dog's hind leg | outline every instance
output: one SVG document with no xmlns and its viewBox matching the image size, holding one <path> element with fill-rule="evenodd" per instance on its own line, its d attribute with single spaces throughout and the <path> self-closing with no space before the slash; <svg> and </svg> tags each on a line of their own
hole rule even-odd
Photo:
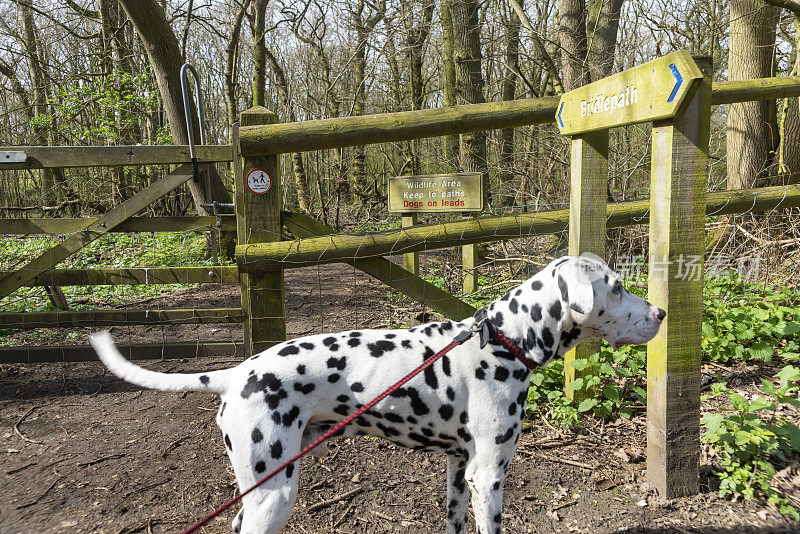
<svg viewBox="0 0 800 534">
<path fill-rule="evenodd" d="M 447 534 L 461 534 L 466 532 L 468 493 L 465 476 L 466 457 L 447 455 Z"/>
</svg>

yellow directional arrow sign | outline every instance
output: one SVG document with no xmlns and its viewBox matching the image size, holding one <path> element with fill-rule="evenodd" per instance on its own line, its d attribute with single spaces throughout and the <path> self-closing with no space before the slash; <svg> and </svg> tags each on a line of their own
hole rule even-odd
<svg viewBox="0 0 800 534">
<path fill-rule="evenodd" d="M 573 135 L 585 132 L 675 117 L 681 109 L 681 105 L 689 100 L 696 90 L 703 76 L 688 51 L 677 51 L 657 59 L 566 93 L 562 97 L 556 110 L 556 122 L 562 135 Z"/>
</svg>

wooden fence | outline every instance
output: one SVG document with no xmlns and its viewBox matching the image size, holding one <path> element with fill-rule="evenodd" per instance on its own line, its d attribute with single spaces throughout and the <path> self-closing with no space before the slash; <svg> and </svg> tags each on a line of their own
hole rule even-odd
<svg viewBox="0 0 800 534">
<path fill-rule="evenodd" d="M 391 231 L 342 236 L 310 217 L 283 212 L 279 156 L 284 153 L 409 140 L 468 132 L 554 122 L 559 97 L 553 97 L 366 116 L 279 124 L 276 115 L 261 107 L 243 112 L 232 147 L 198 147 L 198 159 L 204 163 L 234 161 L 238 271 L 231 267 L 96 269 L 53 269 L 56 264 L 98 236 L 109 232 L 196 228 L 210 224 L 209 218 L 151 219 L 133 217 L 144 207 L 190 178 L 185 165 L 109 213 L 95 219 L 55 222 L 47 220 L 1 221 L 9 233 L 72 233 L 61 244 L 0 279 L 0 298 L 25 285 L 44 285 L 149 283 L 238 282 L 241 288 L 242 309 L 158 311 L 155 321 L 210 322 L 241 320 L 244 326 L 244 344 L 191 344 L 178 349 L 170 344 L 125 349 L 133 357 L 219 353 L 229 349 L 251 354 L 286 338 L 283 272 L 287 268 L 335 262 L 348 263 L 450 318 L 461 319 L 474 313 L 473 307 L 381 256 L 477 243 L 512 239 L 570 229 L 570 253 L 603 252 L 606 228 L 650 223 L 652 257 L 674 258 L 676 254 L 703 253 L 703 217 L 800 206 L 800 185 L 705 194 L 705 175 L 711 105 L 800 96 L 800 77 L 711 83 L 706 71 L 686 111 L 673 119 L 654 124 L 653 188 L 650 201 L 605 205 L 608 133 L 598 132 L 573 136 L 572 195 L 570 209 L 499 217 L 477 217 L 433 225 L 418 225 Z M 701 288 L 674 280 L 669 274 L 651 279 L 649 298 L 669 312 L 659 337 L 651 343 L 648 370 L 648 476 L 655 487 L 668 497 L 696 492 L 699 425 L 699 341 Z M 177 163 L 188 162 L 188 147 L 7 147 L 30 153 L 25 163 L 0 165 L 0 169 Z M 0 328 L 129 323 L 150 322 L 149 314 L 132 310 L 85 317 L 82 312 L 44 312 L 28 317 L 0 314 Z M 0 361 L 42 361 L 55 353 L 57 360 L 82 359 L 88 355 L 75 348 L 27 348 L 19 353 L 0 348 Z M 253 171 L 264 171 L 271 179 L 271 187 L 257 194 L 248 188 L 247 177 Z M 286 227 L 299 239 L 284 241 L 282 228 Z M 673 190 L 694 192 L 681 198 L 668 193 Z M 691 229 L 687 239 L 677 230 Z"/>
</svg>

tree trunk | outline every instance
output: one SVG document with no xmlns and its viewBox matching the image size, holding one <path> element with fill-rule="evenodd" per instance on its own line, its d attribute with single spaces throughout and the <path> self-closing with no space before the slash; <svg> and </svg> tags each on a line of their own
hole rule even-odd
<svg viewBox="0 0 800 534">
<path fill-rule="evenodd" d="M 770 176 L 779 139 L 778 132 L 775 101 L 732 103 L 728 110 L 727 133 L 727 189 L 736 189 L 766 186 L 770 184 Z M 732 0 L 730 12 L 729 80 L 770 77 L 774 75 L 774 50 L 776 39 L 777 9 L 760 0 Z"/>
<path fill-rule="evenodd" d="M 406 32 L 407 58 L 409 66 L 409 88 L 412 110 L 419 110 L 424 108 L 423 50 L 428 37 L 435 5 L 432 0 L 423 0 L 423 6 L 418 24 L 414 25 L 410 18 L 412 14 L 410 8 L 408 17 L 406 21 Z M 417 175 L 422 173 L 416 144 L 413 140 L 409 145 L 412 174 Z"/>
<path fill-rule="evenodd" d="M 441 0 L 441 15 L 443 36 L 444 76 L 443 102 L 445 106 L 455 106 L 457 101 L 456 94 L 456 83 L 453 26 L 450 10 L 450 5 L 453 0 Z M 458 135 L 449 135 L 444 137 L 443 141 L 444 145 L 444 160 L 452 167 L 457 167 L 459 158 L 459 140 Z"/>
<path fill-rule="evenodd" d="M 253 85 L 253 107 L 259 106 L 266 107 L 265 94 L 266 72 L 265 33 L 265 13 L 269 0 L 256 0 L 254 8 L 255 10 L 255 19 L 253 29 L 253 60 L 254 64 Z"/>
<path fill-rule="evenodd" d="M 561 49 L 562 69 L 562 80 L 565 91 L 569 91 L 590 82 L 591 78 L 587 62 L 586 13 L 585 0 L 559 0 L 559 40 Z"/>
<path fill-rule="evenodd" d="M 271 51 L 265 48 L 265 57 L 272 71 L 274 78 L 275 87 L 282 105 L 286 119 L 291 122 L 296 122 L 296 116 L 289 100 L 289 95 L 288 84 L 283 70 Z M 291 156 L 293 173 L 297 190 L 299 208 L 306 213 L 310 213 L 311 209 L 311 194 L 305 169 L 301 154 L 295 151 Z"/>
<path fill-rule="evenodd" d="M 186 128 L 180 80 L 180 69 L 183 63 L 178 41 L 167 20 L 163 8 L 154 0 L 119 0 L 142 40 L 155 75 L 174 144 L 188 144 L 188 133 Z M 210 167 L 209 172 L 213 199 L 218 202 L 231 203 L 230 194 L 223 184 L 216 168 Z M 204 179 L 195 182 L 191 179 L 188 183 L 197 212 L 203 215 L 208 213 L 199 205 L 205 202 L 205 194 Z M 199 127 L 194 127 L 195 142 L 200 143 Z"/>
<path fill-rule="evenodd" d="M 587 29 L 589 57 L 589 63 L 592 73 L 592 82 L 608 76 L 613 72 L 615 53 L 621 9 L 624 0 L 595 0 L 590 15 Z"/>
<path fill-rule="evenodd" d="M 784 183 L 791 184 L 800 183 L 800 98 L 794 97 L 785 99 L 784 115 L 781 136 L 779 169 L 782 175 L 781 177 Z M 797 75 L 800 71 L 800 14 L 794 13 L 795 36 L 794 51 L 794 63 L 790 74 Z"/>
<path fill-rule="evenodd" d="M 519 69 L 519 45 L 521 21 L 516 11 L 511 11 L 506 27 L 505 73 L 502 82 L 502 100 L 515 100 L 516 93 L 517 73 Z M 500 154 L 499 163 L 501 184 L 511 184 L 513 179 L 514 153 L 514 128 L 507 128 L 500 131 Z M 525 197 L 521 193 L 521 198 Z"/>
<path fill-rule="evenodd" d="M 480 40 L 479 3 L 475 0 L 443 0 L 448 4 L 453 31 L 453 52 L 455 71 L 456 104 L 472 104 L 484 102 L 484 80 L 482 74 L 482 58 Z M 481 131 L 460 135 L 460 159 L 461 169 L 465 172 L 479 172 L 485 174 L 487 170 L 486 133 Z"/>
<path fill-rule="evenodd" d="M 232 145 L 234 132 L 232 125 L 239 120 L 239 114 L 237 98 L 237 88 L 238 84 L 237 75 L 237 67 L 242 24 L 250 3 L 250 0 L 245 0 L 238 12 L 231 30 L 231 37 L 226 47 L 225 54 L 224 88 L 226 105 L 226 112 L 229 129 L 229 141 Z M 231 176 L 233 176 L 234 170 L 234 162 L 230 164 Z"/>
</svg>

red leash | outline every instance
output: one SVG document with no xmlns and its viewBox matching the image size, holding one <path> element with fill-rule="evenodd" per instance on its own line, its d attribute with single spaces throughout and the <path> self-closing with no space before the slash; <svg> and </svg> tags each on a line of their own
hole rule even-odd
<svg viewBox="0 0 800 534">
<path fill-rule="evenodd" d="M 464 343 L 472 337 L 476 332 L 481 335 L 481 348 L 491 339 L 496 340 L 527 367 L 532 370 L 538 367 L 536 363 L 525 356 L 523 350 L 488 321 L 484 308 L 475 313 L 476 320 L 480 318 L 472 327 L 456 336 L 453 341 L 437 353 L 427 359 L 419 366 L 399 381 L 336 425 L 279 467 L 259 480 L 248 489 L 234 497 L 216 509 L 208 516 L 182 532 L 182 534 L 192 534 L 251 492 L 269 480 L 325 441 L 341 432 L 346 426 L 372 408 L 382 400 L 390 395 L 454 348 Z"/>
</svg>

